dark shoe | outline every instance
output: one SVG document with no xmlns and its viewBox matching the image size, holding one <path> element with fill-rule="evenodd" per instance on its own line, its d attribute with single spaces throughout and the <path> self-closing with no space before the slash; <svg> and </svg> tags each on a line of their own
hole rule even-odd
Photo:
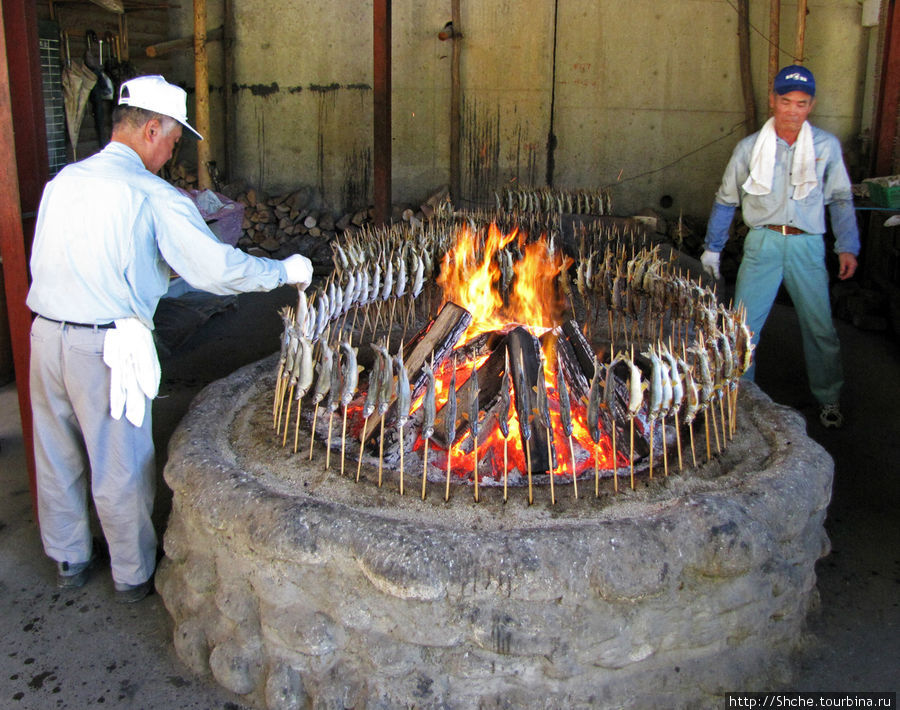
<svg viewBox="0 0 900 710">
<path fill-rule="evenodd" d="M 821 406 L 819 417 L 821 425 L 825 428 L 832 429 L 842 428 L 844 420 L 838 404 L 827 404 Z"/>
<path fill-rule="evenodd" d="M 59 588 L 79 588 L 84 586 L 88 580 L 92 569 L 97 559 L 96 551 L 92 551 L 91 557 L 87 562 L 77 563 L 70 563 L 66 561 L 58 563 L 58 570 L 56 586 Z"/>
<path fill-rule="evenodd" d="M 153 591 L 153 576 L 149 580 L 137 585 L 131 585 L 115 583 L 115 602 L 122 603 L 128 604 L 137 602 L 143 599 Z"/>
</svg>

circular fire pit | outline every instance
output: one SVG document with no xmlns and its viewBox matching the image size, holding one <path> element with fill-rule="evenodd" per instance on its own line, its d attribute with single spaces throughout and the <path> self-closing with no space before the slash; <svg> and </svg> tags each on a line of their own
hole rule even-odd
<svg viewBox="0 0 900 710">
<path fill-rule="evenodd" d="M 369 468 L 355 484 L 355 457 L 342 478 L 333 452 L 330 471 L 324 471 L 323 456 L 294 455 L 271 444 L 272 357 L 207 387 L 172 438 L 165 476 L 175 496 L 156 585 L 175 622 L 175 647 L 180 658 L 197 673 L 206 673 L 253 705 L 271 709 L 317 707 L 688 707 L 730 690 L 768 689 L 785 680 L 815 586 L 814 562 L 829 548 L 823 524 L 831 487 L 832 461 L 807 435 L 800 415 L 774 404 L 752 384 L 740 388 L 737 434 L 722 455 L 684 475 L 658 476 L 614 497 L 608 480 L 600 498 L 561 491 L 552 507 L 546 489 L 539 489 L 532 507 L 520 495 L 503 504 L 500 490 L 486 490 L 479 505 L 460 487 L 446 504 L 436 490 L 423 502 L 416 494 L 400 497 L 391 478 L 379 489 Z"/>
</svg>

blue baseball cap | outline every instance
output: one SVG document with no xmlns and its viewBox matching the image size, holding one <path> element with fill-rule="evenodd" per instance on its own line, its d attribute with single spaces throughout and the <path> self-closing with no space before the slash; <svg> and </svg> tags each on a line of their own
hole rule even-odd
<svg viewBox="0 0 900 710">
<path fill-rule="evenodd" d="M 806 93 L 813 97 L 815 96 L 815 80 L 811 71 L 805 67 L 800 65 L 790 65 L 781 69 L 775 77 L 773 84 L 773 91 L 779 95 L 783 95 L 792 91 L 801 91 Z"/>
</svg>

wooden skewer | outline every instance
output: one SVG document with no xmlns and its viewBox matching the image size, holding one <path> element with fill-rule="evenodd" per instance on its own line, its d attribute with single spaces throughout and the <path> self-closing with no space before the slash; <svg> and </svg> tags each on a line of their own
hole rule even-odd
<svg viewBox="0 0 900 710">
<path fill-rule="evenodd" d="M 667 448 L 666 433 L 665 420 L 663 417 L 661 420 L 661 429 L 662 443 L 664 466 L 664 476 L 668 477 L 669 473 L 668 471 Z"/>
<path fill-rule="evenodd" d="M 382 415 L 380 424 L 379 447 L 378 481 L 377 486 L 381 487 L 383 479 L 383 448 L 385 424 L 385 415 Z"/>
<path fill-rule="evenodd" d="M 426 498 L 426 491 L 427 469 L 428 455 L 429 439 L 426 438 L 424 442 L 423 463 L 423 470 L 421 492 L 421 498 L 424 502 Z"/>
<path fill-rule="evenodd" d="M 404 481 L 405 477 L 404 464 L 404 431 L 402 427 L 400 427 L 400 477 L 399 492 L 402 497 L 404 494 Z"/>
<path fill-rule="evenodd" d="M 711 461 L 710 433 L 709 435 L 709 421 L 708 406 L 704 411 L 704 421 L 705 427 L 706 443 L 707 461 Z"/>
<path fill-rule="evenodd" d="M 693 466 L 696 467 L 697 463 L 695 449 L 694 435 L 693 426 L 693 422 L 688 425 L 689 430 L 690 442 Z"/>
<path fill-rule="evenodd" d="M 446 475 L 445 492 L 445 502 L 449 501 L 450 493 L 451 462 L 451 455 L 452 443 L 449 443 L 447 449 Z"/>
<path fill-rule="evenodd" d="M 359 482 L 361 469 L 361 464 L 364 452 L 365 435 L 368 418 L 369 417 L 365 417 L 360 435 L 360 446 L 359 450 L 357 470 L 356 475 L 356 482 Z"/>
<path fill-rule="evenodd" d="M 528 485 L 528 500 L 529 506 L 533 504 L 532 472 L 530 448 L 530 440 L 526 438 L 526 461 Z"/>
<path fill-rule="evenodd" d="M 654 440 L 655 420 L 651 418 L 649 419 L 650 425 L 650 442 L 649 465 L 649 477 L 651 481 L 653 478 L 654 450 Z"/>
<path fill-rule="evenodd" d="M 319 404 L 320 403 L 316 403 L 314 410 L 314 416 L 312 422 L 311 432 L 310 439 L 310 447 L 309 451 L 308 460 L 312 459 L 315 436 L 316 423 Z"/>
<path fill-rule="evenodd" d="M 594 462 L 595 484 L 595 497 L 599 497 L 599 462 L 598 451 L 599 445 L 596 443 L 594 443 Z"/>
<path fill-rule="evenodd" d="M 674 414 L 676 438 L 679 472 L 683 471 L 682 449 L 680 427 L 679 422 L 678 413 L 677 410 Z"/>
<path fill-rule="evenodd" d="M 283 434 L 282 447 L 286 446 L 286 440 L 289 427 L 289 422 L 291 410 L 292 400 L 293 402 L 294 385 L 291 385 L 290 391 L 288 397 L 288 404 Z M 280 421 L 279 423 L 279 432 L 280 430 Z"/>
<path fill-rule="evenodd" d="M 330 446 L 333 422 L 334 414 L 332 410 L 329 415 L 328 433 L 327 437 L 326 454 L 325 470 L 328 471 L 330 467 L 330 458 L 331 446 Z"/>
<path fill-rule="evenodd" d="M 721 453 L 721 446 L 717 422 L 715 412 L 713 405 L 709 405 L 711 406 L 706 410 L 712 409 L 712 421 L 714 434 L 716 443 L 717 453 Z"/>
<path fill-rule="evenodd" d="M 635 490 L 634 477 L 634 417 L 631 415 L 629 419 L 630 423 L 630 481 L 631 489 Z"/>
<path fill-rule="evenodd" d="M 503 482 L 503 499 L 505 503 L 508 499 L 508 441 L 506 437 L 504 437 L 504 459 Z"/>
<path fill-rule="evenodd" d="M 612 466 L 613 478 L 614 494 L 618 493 L 617 459 L 616 436 L 616 427 L 615 420 L 610 417 L 612 424 L 611 428 L 612 456 Z"/>
<path fill-rule="evenodd" d="M 302 402 L 298 398 L 298 405 L 296 415 L 295 429 L 294 434 L 294 438 L 293 453 L 296 454 L 298 449 L 299 429 Z"/>
<path fill-rule="evenodd" d="M 551 433 L 548 427 L 547 429 L 547 450 L 550 481 L 551 500 L 551 504 L 555 506 L 555 488 L 554 481 L 555 477 L 551 447 Z"/>
<path fill-rule="evenodd" d="M 572 467 L 573 487 L 574 495 L 575 499 L 578 499 L 577 472 L 575 460 L 574 447 L 572 435 L 569 435 L 568 440 L 569 440 L 570 456 L 571 463 Z"/>
<path fill-rule="evenodd" d="M 344 472 L 346 437 L 347 408 L 347 405 L 343 405 L 342 429 L 341 452 L 341 463 L 340 474 L 343 478 Z"/>
<path fill-rule="evenodd" d="M 479 503 L 479 487 L 478 464 L 478 437 L 473 433 L 473 452 L 474 460 L 473 464 L 474 482 L 474 501 Z M 475 376 L 474 371 L 472 376 Z"/>
</svg>

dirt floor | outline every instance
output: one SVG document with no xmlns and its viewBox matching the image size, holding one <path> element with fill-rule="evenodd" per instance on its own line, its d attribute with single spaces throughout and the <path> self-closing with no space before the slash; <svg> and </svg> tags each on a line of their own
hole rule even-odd
<svg viewBox="0 0 900 710">
<path fill-rule="evenodd" d="M 833 551 L 817 565 L 821 607 L 809 618 L 806 648 L 797 661 L 797 672 L 792 687 L 772 690 L 897 691 L 900 681 L 900 461 L 900 359 L 896 340 L 885 334 L 865 332 L 839 322 L 846 376 L 843 404 L 847 425 L 842 431 L 825 431 L 820 425 L 803 373 L 796 319 L 790 306 L 776 305 L 758 353 L 758 384 L 778 402 L 797 408 L 807 418 L 809 435 L 822 444 L 835 459 L 834 493 L 826 524 Z M 0 649 L 0 707 L 33 710 L 100 706 L 118 708 L 183 708 L 241 710 L 242 702 L 210 679 L 194 677 L 176 657 L 171 643 L 172 623 L 157 594 L 133 606 L 114 604 L 108 569 L 99 569 L 83 589 L 66 592 L 54 588 L 55 568 L 42 552 L 28 487 L 14 382 L 0 389 L 0 614 L 5 621 Z M 167 441 L 192 399 L 206 384 L 274 351 L 280 326 L 276 308 L 293 300 L 289 288 L 274 292 L 241 296 L 236 305 L 215 316 L 163 361 L 162 395 L 154 404 L 154 429 L 161 471 Z M 161 534 L 170 504 L 170 493 L 160 481 L 156 517 Z"/>
</svg>

